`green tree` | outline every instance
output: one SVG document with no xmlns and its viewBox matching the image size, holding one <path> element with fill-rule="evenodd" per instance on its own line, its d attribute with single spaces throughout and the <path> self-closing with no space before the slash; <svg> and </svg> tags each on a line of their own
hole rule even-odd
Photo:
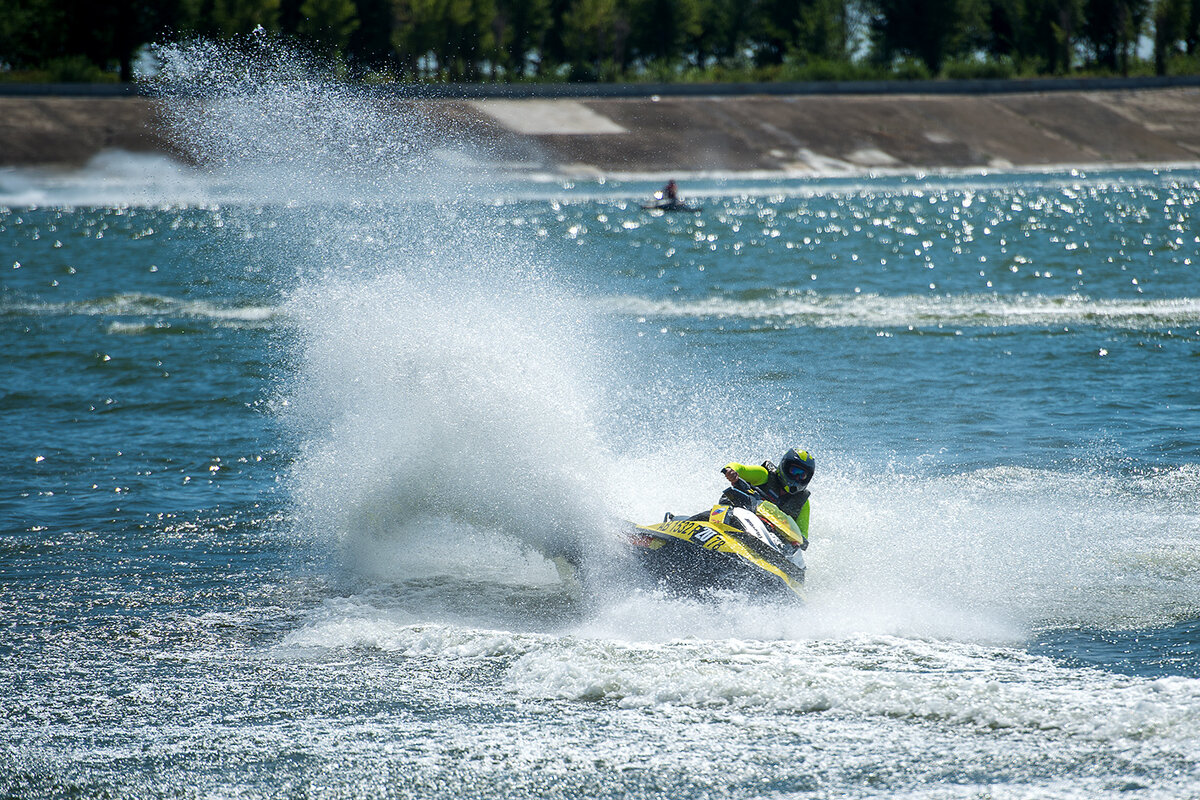
<svg viewBox="0 0 1200 800">
<path fill-rule="evenodd" d="M 228 38 L 250 33 L 260 26 L 269 31 L 279 31 L 280 0 L 201 0 L 198 13 L 198 29 L 202 34 L 222 38 Z"/>
<path fill-rule="evenodd" d="M 843 61 L 848 59 L 849 49 L 849 13 L 846 0 L 813 0 L 801 11 L 797 21 L 796 52 L 801 56 L 812 57 L 829 61 Z"/>
<path fill-rule="evenodd" d="M 410 74 L 427 76 L 442 75 L 446 58 L 446 41 L 449 35 L 448 4 L 445 0 L 398 0 L 396 7 L 395 25 L 393 37 L 400 60 Z"/>
<path fill-rule="evenodd" d="M 1195 55 L 1200 52 L 1200 0 L 1190 0 L 1189 5 L 1189 22 L 1185 38 L 1186 50 L 1189 55 Z"/>
<path fill-rule="evenodd" d="M 1087 0 L 1084 11 L 1083 36 L 1090 46 L 1097 64 L 1114 72 L 1128 74 L 1130 55 L 1144 28 L 1148 16 L 1149 0 Z"/>
<path fill-rule="evenodd" d="M 754 1 L 738 0 L 698 0 L 699 26 L 687 40 L 686 45 L 697 67 L 707 67 L 710 60 L 728 66 L 742 63 L 748 48 L 756 15 L 756 7 Z"/>
<path fill-rule="evenodd" d="M 540 75 L 552 73 L 558 66 L 571 62 L 573 55 L 566 44 L 564 19 L 571 7 L 573 0 L 547 0 L 551 24 L 538 51 L 536 72 Z"/>
<path fill-rule="evenodd" d="M 604 69 L 604 62 L 626 63 L 626 46 L 631 26 L 618 0 L 574 0 L 562 19 L 562 38 L 566 51 L 571 54 L 570 62 L 576 67 L 572 74 L 577 79 L 599 79 Z"/>
<path fill-rule="evenodd" d="M 458 80 L 478 80 L 481 74 L 481 68 L 484 61 L 495 61 L 500 54 L 492 24 L 496 14 L 495 0 L 451 0 L 450 4 L 461 10 L 453 16 L 453 23 L 450 28 L 451 77 Z"/>
<path fill-rule="evenodd" d="M 358 18 L 360 23 L 350 35 L 347 50 L 354 73 L 361 76 L 364 71 L 369 69 L 380 70 L 385 69 L 393 63 L 392 40 L 394 19 L 391 0 L 357 0 L 356 5 Z"/>
<path fill-rule="evenodd" d="M 392 7 L 392 20 L 391 51 L 401 72 L 407 76 L 418 77 L 422 75 L 420 60 L 427 50 L 424 40 L 423 27 L 427 24 L 420 13 L 420 3 L 416 3 L 411 0 L 395 0 Z"/>
<path fill-rule="evenodd" d="M 869 22 L 874 56 L 885 63 L 891 63 L 898 55 L 916 58 L 925 64 L 931 74 L 937 74 L 946 59 L 969 52 L 983 41 L 984 9 L 981 0 L 868 0 Z"/>
<path fill-rule="evenodd" d="M 699 5 L 697 0 L 635 0 L 630 7 L 630 13 L 632 34 L 631 48 L 638 57 L 667 63 L 678 62 L 688 41 L 692 40 L 701 30 Z"/>
<path fill-rule="evenodd" d="M 277 22 L 280 31 L 286 35 L 292 36 L 296 34 L 302 18 L 300 7 L 305 0 L 279 0 Z"/>
<path fill-rule="evenodd" d="M 799 19 L 811 0 L 757 0 L 754 6 L 755 11 L 752 32 L 752 47 L 756 63 L 776 65 L 782 63 L 790 50 L 794 49 L 797 39 Z"/>
<path fill-rule="evenodd" d="M 442 78 L 476 80 L 480 73 L 481 61 L 496 58 L 495 39 L 489 23 L 496 14 L 494 0 L 398 0 L 396 7 L 396 23 L 394 39 L 400 60 L 410 74 L 435 74 Z M 424 69 L 420 67 L 422 60 L 427 60 Z"/>
<path fill-rule="evenodd" d="M 1191 19 L 1191 9 L 1188 0 L 1158 0 L 1154 9 L 1154 51 L 1155 71 L 1157 75 L 1166 75 L 1168 55 L 1176 51 L 1181 43 L 1186 45 Z"/>
<path fill-rule="evenodd" d="M 530 54 L 541 52 L 544 47 L 548 32 L 552 29 L 551 5 L 549 0 L 497 0 L 497 18 L 503 32 L 497 35 L 497 43 L 504 53 L 503 59 L 506 67 L 515 75 L 522 76 L 528 74 Z"/>
<path fill-rule="evenodd" d="M 992 0 L 989 11 L 987 50 L 994 55 L 1008 56 L 1020 64 L 1034 64 L 1038 72 L 1061 74 L 1071 70 L 1074 45 L 1083 22 L 1083 0 Z"/>
<path fill-rule="evenodd" d="M 56 64 L 73 64 L 72 71 L 82 79 L 92 79 L 115 68 L 121 81 L 133 80 L 133 59 L 143 46 L 171 31 L 187 27 L 187 8 L 181 0 L 111 0 L 102 3 L 79 0 L 0 0 L 0 60 L 18 68 L 52 67 Z"/>
<path fill-rule="evenodd" d="M 50 59 L 63 54 L 63 31 L 67 22 L 61 7 L 46 0 L 0 0 L 0 64 L 17 69 L 25 69 L 38 66 Z"/>
<path fill-rule="evenodd" d="M 320 51 L 329 56 L 345 52 L 352 34 L 360 26 L 356 4 L 352 0 L 305 0 L 300 8 L 301 18 L 296 29 L 299 35 L 310 40 Z"/>
</svg>

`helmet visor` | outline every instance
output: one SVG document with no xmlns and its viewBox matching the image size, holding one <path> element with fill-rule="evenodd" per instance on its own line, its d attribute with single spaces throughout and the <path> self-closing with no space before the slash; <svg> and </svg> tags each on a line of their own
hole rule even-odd
<svg viewBox="0 0 1200 800">
<path fill-rule="evenodd" d="M 801 463 L 790 463 L 785 466 L 783 470 L 786 477 L 790 480 L 802 485 L 808 482 L 811 476 L 809 470 Z"/>
</svg>

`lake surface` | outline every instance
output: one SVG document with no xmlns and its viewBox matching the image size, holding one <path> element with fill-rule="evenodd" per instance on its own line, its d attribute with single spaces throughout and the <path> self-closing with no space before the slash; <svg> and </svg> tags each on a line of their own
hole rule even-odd
<svg viewBox="0 0 1200 800">
<path fill-rule="evenodd" d="M 1200 174 L 1189 169 L 785 179 L 722 175 L 680 181 L 700 213 L 663 215 L 639 208 L 660 181 L 521 181 L 494 177 L 415 123 L 402 134 L 423 147 L 382 151 L 388 128 L 343 95 L 296 104 L 294 90 L 264 87 L 257 99 L 193 121 L 198 152 L 221 156 L 197 172 L 150 158 L 109 155 L 77 174 L 0 173 L 0 452 L 7 477 L 0 501 L 0 784 L 6 796 L 409 797 L 1178 798 L 1200 794 Z M 538 553 L 559 543 L 603 541 L 612 519 L 652 521 L 712 505 L 724 462 L 775 460 L 792 445 L 816 456 L 806 606 L 784 609 L 728 596 L 689 601 L 639 589 L 616 575 L 579 593 Z M 328 145 L 362 120 L 354 148 Z M 268 116 L 267 142 L 239 148 Z"/>
</svg>

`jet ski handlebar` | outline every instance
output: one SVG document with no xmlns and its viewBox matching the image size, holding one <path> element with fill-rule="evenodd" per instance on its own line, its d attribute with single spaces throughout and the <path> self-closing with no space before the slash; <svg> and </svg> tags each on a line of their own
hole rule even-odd
<svg viewBox="0 0 1200 800">
<path fill-rule="evenodd" d="M 744 508 L 753 512 L 757 510 L 760 500 L 748 491 L 745 491 L 738 487 L 731 486 L 723 491 L 721 495 L 721 499 L 730 505 L 735 507 Z"/>
</svg>

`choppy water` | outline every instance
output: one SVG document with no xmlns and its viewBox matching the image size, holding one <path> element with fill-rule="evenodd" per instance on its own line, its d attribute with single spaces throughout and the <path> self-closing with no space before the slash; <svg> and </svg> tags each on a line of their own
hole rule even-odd
<svg viewBox="0 0 1200 800">
<path fill-rule="evenodd" d="M 212 165 L 200 171 L 114 154 L 73 175 L 0 173 L 0 418 L 5 487 L 0 500 L 0 785 L 7 796 L 624 797 L 1184 797 L 1200 795 L 1200 229 L 1200 170 L 770 180 L 727 175 L 683 181 L 698 216 L 655 216 L 637 207 L 657 184 L 634 180 L 568 184 L 480 180 L 440 135 L 391 129 L 350 96 L 262 81 L 210 117 L 179 111 Z M 709 505 L 724 461 L 772 458 L 794 443 L 817 455 L 807 607 L 788 611 L 731 600 L 685 601 L 635 592 L 616 578 L 579 597 L 536 552 L 559 539 L 603 539 L 609 516 L 648 520 Z M 358 149 L 327 146 L 352 128 Z"/>
</svg>

